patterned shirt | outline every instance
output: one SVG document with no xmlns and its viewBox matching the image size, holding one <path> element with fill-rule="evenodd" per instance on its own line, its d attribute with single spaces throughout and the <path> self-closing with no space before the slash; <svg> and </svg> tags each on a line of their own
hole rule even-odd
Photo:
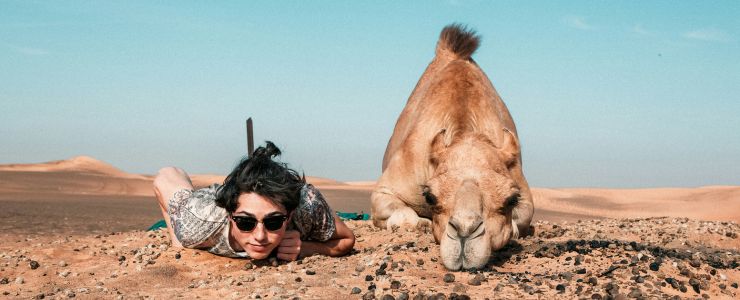
<svg viewBox="0 0 740 300">
<path fill-rule="evenodd" d="M 223 208 L 216 205 L 215 200 L 220 185 L 214 184 L 205 188 L 196 190 L 184 189 L 175 193 L 168 203 L 168 211 L 175 234 L 178 239 L 184 247 L 202 249 L 217 255 L 231 257 L 247 257 L 246 252 L 236 252 L 229 243 L 229 237 L 230 225 L 227 211 Z M 293 211 L 291 222 L 288 226 L 288 230 L 297 230 L 300 234 L 301 240 L 318 241 L 323 242 L 329 240 L 336 231 L 333 212 L 317 188 L 310 184 L 305 184 L 301 190 L 298 207 Z"/>
</svg>

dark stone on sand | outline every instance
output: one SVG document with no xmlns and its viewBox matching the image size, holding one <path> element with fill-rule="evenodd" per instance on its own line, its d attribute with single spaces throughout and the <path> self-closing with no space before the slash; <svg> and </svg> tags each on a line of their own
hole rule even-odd
<svg viewBox="0 0 740 300">
<path fill-rule="evenodd" d="M 416 264 L 419 265 L 419 266 L 424 265 L 424 260 L 420 258 L 419 258 L 416 260 Z"/>
<path fill-rule="evenodd" d="M 564 293 L 566 288 L 564 287 L 566 286 L 562 284 L 558 284 L 555 289 L 560 293 Z"/>
<path fill-rule="evenodd" d="M 699 260 L 695 259 L 689 262 L 690 265 L 695 268 L 699 268 L 701 266 L 701 262 Z"/>
<path fill-rule="evenodd" d="M 121 262 L 126 260 L 126 257 L 122 255 L 118 257 L 118 261 Z"/>
<path fill-rule="evenodd" d="M 598 284 L 598 279 L 595 277 L 591 277 L 588 279 L 588 283 L 592 285 L 593 286 L 599 285 Z"/>
<path fill-rule="evenodd" d="M 594 293 L 593 295 L 592 293 L 591 299 L 593 299 L 598 300 L 603 299 L 602 295 L 598 293 Z"/>
<path fill-rule="evenodd" d="M 727 286 L 723 283 L 720 283 L 718 286 L 719 288 L 723 290 L 726 289 Z"/>
<path fill-rule="evenodd" d="M 586 268 L 580 268 L 582 269 L 578 269 L 574 272 L 577 274 L 586 274 L 587 271 Z"/>
<path fill-rule="evenodd" d="M 394 298 L 393 296 L 389 294 L 386 294 L 381 297 L 381 300 L 395 300 L 395 296 Z"/>
<path fill-rule="evenodd" d="M 481 285 L 481 282 L 485 280 L 485 277 L 481 274 L 477 274 L 472 278 L 468 281 L 469 286 L 470 285 L 477 286 Z"/>
<path fill-rule="evenodd" d="M 302 282 L 302 278 L 300 277 L 296 277 L 295 280 L 297 282 Z"/>
<path fill-rule="evenodd" d="M 409 298 L 409 296 L 407 292 L 403 292 L 399 294 L 397 300 L 408 300 Z"/>
<path fill-rule="evenodd" d="M 6 277 L 2 277 L 4 278 L 0 279 L 0 284 L 7 284 L 9 283 L 9 279 Z"/>
<path fill-rule="evenodd" d="M 666 279 L 665 277 L 665 281 L 675 289 L 679 289 L 680 285 L 678 281 L 671 277 L 667 277 Z"/>
<path fill-rule="evenodd" d="M 650 270 L 654 271 L 658 271 L 660 267 L 660 263 L 656 262 L 654 262 L 649 265 Z"/>
<path fill-rule="evenodd" d="M 374 277 L 371 275 L 366 275 L 365 277 L 365 281 L 370 281 L 374 280 Z"/>
<path fill-rule="evenodd" d="M 180 259 L 181 258 L 181 254 L 179 252 L 175 254 L 175 259 Z"/>
<path fill-rule="evenodd" d="M 645 281 L 644 277 L 640 276 L 636 276 L 635 281 L 635 282 L 640 283 L 644 283 Z"/>
<path fill-rule="evenodd" d="M 358 287 L 353 287 L 350 293 L 353 294 L 359 294 L 361 291 L 362 290 Z"/>
<path fill-rule="evenodd" d="M 375 290 L 377 288 L 375 284 L 373 283 L 371 283 L 368 287 L 369 292 L 371 290 Z"/>
<path fill-rule="evenodd" d="M 362 297 L 363 300 L 370 300 L 375 299 L 375 296 L 374 291 L 367 291 Z"/>
<path fill-rule="evenodd" d="M 686 286 L 682 284 L 682 285 L 679 286 L 679 290 L 684 293 L 686 293 L 688 290 Z"/>
<path fill-rule="evenodd" d="M 399 281 L 395 280 L 393 282 L 392 280 L 390 287 L 395 290 L 395 289 L 399 289 L 401 285 L 401 283 Z"/>
<path fill-rule="evenodd" d="M 31 269 L 34 270 L 32 269 L 37 269 L 40 265 L 37 261 L 31 260 L 29 264 Z"/>
<path fill-rule="evenodd" d="M 385 269 L 379 269 L 375 271 L 375 275 L 378 276 L 385 275 L 387 274 Z"/>
<path fill-rule="evenodd" d="M 731 284 L 732 287 L 736 289 L 738 288 L 738 284 L 739 283 L 735 282 Z"/>
<path fill-rule="evenodd" d="M 313 270 L 309 269 L 307 269 L 305 273 L 307 274 L 305 275 L 314 275 L 317 273 Z"/>
<path fill-rule="evenodd" d="M 452 300 L 469 300 L 472 298 L 466 294 L 461 294 L 451 293 L 449 299 Z"/>
<path fill-rule="evenodd" d="M 443 280 L 444 282 L 449 283 L 454 282 L 455 280 L 455 276 L 453 274 L 449 273 L 448 273 L 444 275 Z"/>
<path fill-rule="evenodd" d="M 630 298 L 638 298 L 642 297 L 642 291 L 638 288 L 633 288 L 627 296 Z"/>
</svg>

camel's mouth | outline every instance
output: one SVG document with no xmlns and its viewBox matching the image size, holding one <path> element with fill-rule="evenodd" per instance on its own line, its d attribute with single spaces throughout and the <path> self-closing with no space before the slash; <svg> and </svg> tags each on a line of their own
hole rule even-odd
<svg viewBox="0 0 740 300">
<path fill-rule="evenodd" d="M 485 266 L 488 261 L 491 252 L 490 243 L 485 230 L 483 227 L 466 238 L 461 238 L 450 232 L 446 232 L 440 242 L 440 253 L 444 266 L 448 269 L 454 271 L 463 269 L 467 270 L 472 269 L 479 269 Z"/>
</svg>

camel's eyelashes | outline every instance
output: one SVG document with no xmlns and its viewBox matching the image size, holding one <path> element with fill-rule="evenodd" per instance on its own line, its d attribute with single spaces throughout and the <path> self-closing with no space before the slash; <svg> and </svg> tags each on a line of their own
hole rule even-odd
<svg viewBox="0 0 740 300">
<path fill-rule="evenodd" d="M 423 186 L 422 189 L 422 193 L 424 197 L 427 204 L 432 205 L 436 205 L 437 203 L 437 199 L 435 195 L 431 193 L 431 189 L 427 186 Z"/>
<path fill-rule="evenodd" d="M 504 207 L 507 209 L 511 209 L 517 206 L 519 202 L 520 197 L 521 197 L 519 193 L 515 193 L 507 198 L 505 202 Z"/>
</svg>

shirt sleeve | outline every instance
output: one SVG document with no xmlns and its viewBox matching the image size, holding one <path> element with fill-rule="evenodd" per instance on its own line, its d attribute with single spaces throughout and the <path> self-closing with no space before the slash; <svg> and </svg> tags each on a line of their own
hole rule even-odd
<svg viewBox="0 0 740 300">
<path fill-rule="evenodd" d="M 227 214 L 225 209 L 217 206 L 215 201 L 218 185 L 211 185 L 211 186 L 193 191 L 188 189 L 184 189 L 175 193 L 168 203 L 168 212 L 175 235 L 183 246 L 189 248 L 211 247 L 215 239 L 227 224 Z"/>
<path fill-rule="evenodd" d="M 302 240 L 311 240 L 324 242 L 330 239 L 334 235 L 336 228 L 333 211 L 325 200 L 323 196 L 317 188 L 310 184 L 305 184 L 301 191 L 299 204 L 293 214 L 293 222 L 296 228 L 301 234 Z"/>
</svg>

